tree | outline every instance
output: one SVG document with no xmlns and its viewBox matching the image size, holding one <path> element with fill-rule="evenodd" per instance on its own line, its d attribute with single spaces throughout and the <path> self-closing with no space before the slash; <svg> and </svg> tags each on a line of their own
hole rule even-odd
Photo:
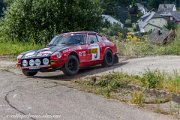
<svg viewBox="0 0 180 120">
<path fill-rule="evenodd" d="M 2 16 L 4 7 L 5 7 L 5 5 L 3 1 L 4 0 L 0 0 L 0 18 Z"/>
<path fill-rule="evenodd" d="M 166 29 L 171 30 L 176 30 L 177 28 L 177 23 L 174 21 L 168 21 L 167 25 L 165 27 Z"/>
<path fill-rule="evenodd" d="M 12 39 L 16 39 L 22 41 L 26 41 L 30 39 L 34 40 L 34 42 L 39 43 L 47 42 L 53 36 L 58 33 L 73 31 L 86 30 L 96 30 L 100 27 L 101 23 L 102 8 L 101 10 L 100 5 L 100 4 L 99 0 L 85 0 L 87 1 L 81 0 L 16 0 L 10 4 L 10 6 L 5 13 L 5 16 L 2 23 L 3 31 L 5 35 Z"/>
</svg>

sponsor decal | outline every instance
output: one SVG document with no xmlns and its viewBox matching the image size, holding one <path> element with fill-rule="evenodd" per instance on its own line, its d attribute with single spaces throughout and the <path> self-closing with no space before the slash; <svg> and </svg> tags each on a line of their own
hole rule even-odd
<svg viewBox="0 0 180 120">
<path fill-rule="evenodd" d="M 25 58 L 27 58 L 35 56 L 35 51 L 33 52 L 27 53 L 25 56 Z"/>
<path fill-rule="evenodd" d="M 82 56 L 80 57 L 85 56 L 86 56 L 86 51 L 81 51 L 83 52 L 79 52 L 79 56 Z"/>
<path fill-rule="evenodd" d="M 36 55 L 39 56 L 47 56 L 53 53 L 50 51 L 42 51 L 44 52 L 40 52 Z"/>
<path fill-rule="evenodd" d="M 100 58 L 100 48 L 98 44 L 94 44 L 90 45 L 89 49 L 89 53 L 92 54 L 92 60 L 99 60 Z"/>
<path fill-rule="evenodd" d="M 74 51 L 78 50 L 82 50 L 82 48 L 83 47 L 79 46 L 78 47 L 67 49 L 62 52 L 64 53 Z"/>
</svg>

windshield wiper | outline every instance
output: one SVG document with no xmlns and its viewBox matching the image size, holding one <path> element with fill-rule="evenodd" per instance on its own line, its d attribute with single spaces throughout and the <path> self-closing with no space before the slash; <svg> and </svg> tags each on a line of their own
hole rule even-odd
<svg viewBox="0 0 180 120">
<path fill-rule="evenodd" d="M 53 46 L 57 46 L 54 44 L 48 44 L 47 46 L 49 47 Z"/>
</svg>

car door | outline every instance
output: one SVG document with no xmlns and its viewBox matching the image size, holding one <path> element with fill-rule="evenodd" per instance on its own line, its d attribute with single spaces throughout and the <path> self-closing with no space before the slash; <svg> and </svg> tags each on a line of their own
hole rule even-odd
<svg viewBox="0 0 180 120">
<path fill-rule="evenodd" d="M 78 43 L 76 45 L 78 46 L 76 51 L 78 54 L 80 61 L 80 62 L 83 66 L 83 63 L 87 61 L 87 54 L 88 50 L 87 52 L 87 47 L 85 39 L 86 39 L 86 34 L 78 34 L 74 37 L 76 37 L 74 41 Z"/>
<path fill-rule="evenodd" d="M 101 59 L 101 48 L 99 44 L 98 38 L 97 38 L 96 34 L 88 34 L 87 38 L 88 52 L 87 58 L 89 63 L 89 64 L 93 65 L 94 64 L 98 64 L 98 61 L 102 60 Z"/>
</svg>

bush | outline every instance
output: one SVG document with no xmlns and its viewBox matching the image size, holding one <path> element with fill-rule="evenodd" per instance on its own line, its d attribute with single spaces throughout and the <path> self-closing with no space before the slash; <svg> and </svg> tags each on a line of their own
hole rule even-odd
<svg viewBox="0 0 180 120">
<path fill-rule="evenodd" d="M 177 28 L 177 23 L 174 21 L 168 21 L 167 25 L 164 27 L 167 28 L 169 30 L 176 30 Z"/>
<path fill-rule="evenodd" d="M 87 1 L 81 0 L 14 0 L 16 1 L 12 2 L 5 13 L 5 17 L 2 21 L 2 31 L 5 37 L 3 37 L 11 40 L 15 39 L 21 41 L 25 41 L 32 40 L 36 43 L 43 43 L 48 41 L 54 35 L 63 32 L 73 31 L 86 30 L 96 30 L 100 27 L 101 23 L 101 20 L 102 10 L 100 6 L 99 0 L 94 1 L 90 0 L 85 0 Z"/>
<path fill-rule="evenodd" d="M 153 71 L 147 70 L 149 71 L 145 71 L 147 72 L 143 74 L 142 84 L 143 82 L 144 84 L 145 85 L 149 88 L 156 88 L 160 86 L 160 82 L 161 84 L 164 79 L 165 79 L 163 74 L 158 71 Z"/>
<path fill-rule="evenodd" d="M 102 28 L 100 32 L 108 38 L 111 39 L 111 37 L 115 36 L 117 38 L 121 39 L 125 38 L 128 31 L 126 28 L 120 28 L 122 27 L 118 24 L 112 24 L 114 25 L 109 25 L 106 27 Z"/>
<path fill-rule="evenodd" d="M 144 100 L 144 93 L 140 91 L 136 91 L 131 94 L 131 98 L 130 102 L 133 104 L 136 104 L 140 106 L 143 106 Z"/>
<path fill-rule="evenodd" d="M 132 27 L 132 24 L 131 19 L 127 19 L 125 22 L 125 25 L 128 27 Z"/>
</svg>

